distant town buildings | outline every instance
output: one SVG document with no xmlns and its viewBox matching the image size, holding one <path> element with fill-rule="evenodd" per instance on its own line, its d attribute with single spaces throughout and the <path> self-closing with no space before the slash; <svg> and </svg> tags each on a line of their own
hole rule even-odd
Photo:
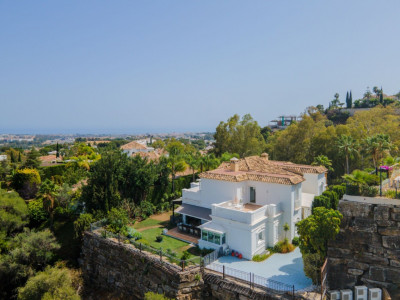
<svg viewBox="0 0 400 300">
<path fill-rule="evenodd" d="M 278 119 L 272 120 L 271 120 L 268 126 L 269 127 L 272 129 L 281 130 L 285 129 L 294 122 L 298 122 L 301 121 L 302 117 L 301 116 L 289 115 L 282 115 L 277 118 Z"/>
</svg>

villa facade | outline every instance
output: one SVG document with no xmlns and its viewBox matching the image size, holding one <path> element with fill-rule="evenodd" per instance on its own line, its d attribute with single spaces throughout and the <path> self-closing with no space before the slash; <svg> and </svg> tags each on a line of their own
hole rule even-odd
<svg viewBox="0 0 400 300">
<path fill-rule="evenodd" d="M 286 237 L 290 240 L 297 235 L 295 225 L 299 221 L 311 214 L 311 207 L 314 196 L 322 194 L 326 187 L 326 168 L 319 166 L 300 165 L 288 162 L 272 161 L 268 159 L 268 153 L 260 156 L 255 156 L 238 159 L 234 158 L 229 162 L 222 163 L 217 169 L 200 174 L 200 182 L 192 183 L 191 188 L 182 190 L 182 205 L 175 211 L 182 214 L 182 223 L 178 226 L 192 227 L 199 237 L 198 244 L 201 248 L 230 249 L 241 253 L 244 258 L 251 259 L 254 255 L 264 253 L 267 247 L 271 247 Z M 288 232 L 283 231 L 283 226 L 286 222 L 290 227 Z"/>
</svg>

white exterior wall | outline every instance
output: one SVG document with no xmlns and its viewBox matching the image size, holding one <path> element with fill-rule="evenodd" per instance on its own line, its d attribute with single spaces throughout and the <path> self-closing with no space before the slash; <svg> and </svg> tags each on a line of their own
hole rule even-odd
<svg viewBox="0 0 400 300">
<path fill-rule="evenodd" d="M 302 184 L 302 188 L 304 193 L 308 193 L 313 194 L 317 196 L 322 194 L 323 190 L 324 192 L 326 187 L 326 182 L 325 173 L 321 173 L 323 174 L 305 174 L 302 176 L 306 179 Z"/>
<path fill-rule="evenodd" d="M 216 249 L 223 246 L 239 252 L 247 259 L 251 259 L 256 254 L 263 253 L 267 247 L 272 247 L 276 242 L 284 239 L 285 235 L 283 224 L 288 223 L 291 229 L 285 234 L 290 241 L 297 235 L 295 224 L 303 218 L 303 214 L 301 206 L 302 192 L 318 195 L 325 189 L 325 174 L 304 174 L 306 181 L 295 185 L 288 185 L 251 181 L 235 182 L 207 179 L 201 179 L 200 184 L 192 184 L 190 189 L 184 189 L 182 195 L 182 202 L 212 209 L 212 223 L 218 225 L 223 228 L 226 234 L 226 245 L 218 245 L 199 239 L 199 247 L 204 248 L 211 248 Z M 243 204 L 250 202 L 250 186 L 256 189 L 256 200 L 255 204 L 263 207 L 254 211 L 242 211 L 222 205 L 215 205 L 236 199 L 241 200 Z M 265 240 L 259 243 L 257 236 L 261 230 Z M 317 187 L 322 185 L 322 191 Z"/>
</svg>

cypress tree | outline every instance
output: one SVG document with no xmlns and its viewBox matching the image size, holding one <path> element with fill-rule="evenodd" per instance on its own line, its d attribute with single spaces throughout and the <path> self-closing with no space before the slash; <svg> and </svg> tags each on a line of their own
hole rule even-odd
<svg viewBox="0 0 400 300">
<path fill-rule="evenodd" d="M 352 107 L 352 91 L 350 90 L 349 98 L 350 108 Z"/>
<path fill-rule="evenodd" d="M 381 89 L 379 99 L 380 104 L 383 104 L 383 92 L 381 87 Z"/>
<path fill-rule="evenodd" d="M 56 158 L 59 158 L 59 145 L 57 141 L 56 150 Z"/>
<path fill-rule="evenodd" d="M 349 97 L 349 92 L 347 92 L 346 95 L 346 107 L 349 108 L 350 108 Z"/>
</svg>

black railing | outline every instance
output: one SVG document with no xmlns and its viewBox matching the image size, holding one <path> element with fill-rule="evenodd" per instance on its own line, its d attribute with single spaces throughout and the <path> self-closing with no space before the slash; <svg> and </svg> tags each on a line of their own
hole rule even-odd
<svg viewBox="0 0 400 300">
<path fill-rule="evenodd" d="M 185 233 L 193 235 L 197 237 L 201 237 L 201 229 L 198 228 L 190 225 L 182 224 L 183 223 L 179 224 L 178 223 L 178 227 L 177 225 L 179 231 Z"/>
<path fill-rule="evenodd" d="M 295 298 L 295 286 L 289 284 L 283 283 L 260 276 L 250 272 L 247 272 L 224 266 L 216 263 L 212 263 L 204 266 L 208 269 L 222 274 L 223 278 L 228 277 L 238 279 L 247 283 L 252 288 L 256 287 L 262 289 L 266 291 L 271 292 L 282 294 L 289 294 Z"/>
</svg>

